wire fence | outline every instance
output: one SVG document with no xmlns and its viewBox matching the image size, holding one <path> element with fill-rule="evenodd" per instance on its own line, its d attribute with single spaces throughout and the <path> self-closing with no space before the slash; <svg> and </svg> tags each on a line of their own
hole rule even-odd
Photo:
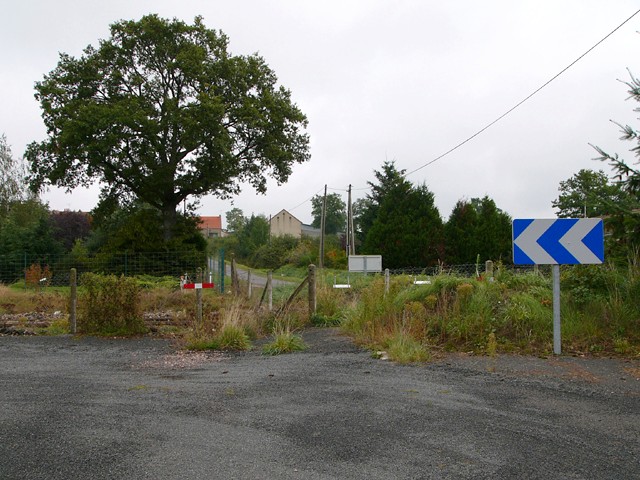
<svg viewBox="0 0 640 480">
<path fill-rule="evenodd" d="M 487 264 L 483 263 L 482 264 L 440 265 L 429 267 L 411 267 L 389 270 L 390 275 L 411 275 L 416 277 L 444 275 L 448 275 L 464 277 L 480 277 L 486 275 Z M 507 271 L 518 274 L 523 274 L 535 272 L 545 274 L 550 272 L 549 266 L 520 265 L 504 264 L 492 264 L 493 272 L 496 275 L 500 270 Z"/>
<path fill-rule="evenodd" d="M 11 284 L 22 282 L 26 285 L 57 286 L 69 285 L 70 270 L 76 268 L 79 279 L 84 272 L 143 277 L 172 277 L 179 286 L 180 276 L 186 276 L 195 281 L 198 268 L 203 272 L 204 280 L 218 282 L 221 275 L 219 266 L 223 260 L 221 252 L 215 256 L 193 251 L 189 252 L 128 253 L 114 254 L 101 254 L 79 258 L 72 255 L 33 255 L 25 253 L 0 254 L 0 284 Z"/>
<path fill-rule="evenodd" d="M 100 254 L 93 256 L 76 257 L 70 254 L 64 255 L 33 255 L 25 253 L 0 254 L 0 284 L 11 284 L 24 282 L 25 286 L 69 286 L 71 268 L 76 268 L 79 279 L 86 272 L 141 277 L 170 277 L 178 287 L 182 276 L 189 281 L 195 281 L 198 268 L 203 272 L 203 280 L 223 285 L 224 269 L 224 250 L 213 255 L 200 252 L 171 252 Z M 484 262 L 477 264 L 449 265 L 442 264 L 430 267 L 409 267 L 389 270 L 390 275 L 412 275 L 418 280 L 427 277 L 441 275 L 452 275 L 466 277 L 477 277 L 486 275 Z M 496 264 L 493 269 L 496 274 L 502 269 L 515 273 L 529 273 L 535 271 L 543 274 L 547 273 L 544 267 L 501 264 Z"/>
</svg>

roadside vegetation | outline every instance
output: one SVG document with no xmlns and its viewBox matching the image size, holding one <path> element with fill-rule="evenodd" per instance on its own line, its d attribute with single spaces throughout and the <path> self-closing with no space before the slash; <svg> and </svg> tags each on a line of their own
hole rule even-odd
<svg viewBox="0 0 640 480">
<path fill-rule="evenodd" d="M 274 293 L 274 310 L 269 312 L 264 304 L 258 309 L 262 289 L 254 289 L 252 299 L 209 291 L 204 292 L 202 322 L 196 322 L 195 292 L 167 288 L 160 279 L 157 286 L 150 286 L 149 278 L 137 282 L 126 278 L 91 276 L 84 278 L 80 291 L 78 328 L 80 333 L 104 335 L 135 335 L 149 332 L 177 339 L 186 349 L 242 351 L 257 348 L 270 355 L 298 351 L 305 348 L 300 332 L 307 327 L 338 327 L 357 343 L 371 350 L 373 355 L 402 363 L 425 361 L 444 352 L 458 351 L 491 356 L 501 353 L 548 355 L 553 351 L 552 318 L 552 287 L 549 275 L 538 273 L 518 273 L 500 266 L 492 279 L 443 274 L 430 277 L 430 284 L 415 285 L 410 275 L 393 275 L 387 292 L 384 277 L 379 275 L 352 276 L 348 280 L 351 288 L 335 289 L 334 285 L 345 272 L 326 270 L 318 274 L 316 313 L 309 318 L 306 290 L 285 309 L 281 309 L 296 285 L 279 286 Z M 640 266 L 633 264 L 624 269 L 613 265 L 563 267 L 561 271 L 562 351 L 566 354 L 617 355 L 631 357 L 640 356 Z M 68 289 L 51 287 L 40 290 L 0 286 L 0 315 L 34 312 L 63 312 L 35 332 L 53 334 L 68 333 Z"/>
</svg>

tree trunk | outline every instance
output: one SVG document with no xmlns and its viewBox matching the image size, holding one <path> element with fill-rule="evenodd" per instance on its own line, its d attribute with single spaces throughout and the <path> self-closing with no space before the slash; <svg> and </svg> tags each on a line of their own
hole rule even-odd
<svg viewBox="0 0 640 480">
<path fill-rule="evenodd" d="M 173 238 L 174 230 L 177 220 L 177 214 L 176 210 L 177 206 L 165 205 L 162 210 L 163 224 L 163 238 L 165 242 L 169 241 Z"/>
</svg>

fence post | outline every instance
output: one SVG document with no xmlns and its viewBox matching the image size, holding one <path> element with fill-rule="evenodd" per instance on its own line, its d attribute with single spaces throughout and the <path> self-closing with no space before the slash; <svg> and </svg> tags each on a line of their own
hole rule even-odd
<svg viewBox="0 0 640 480">
<path fill-rule="evenodd" d="M 219 254 L 219 263 L 220 285 L 220 293 L 224 294 L 225 288 L 225 277 L 226 269 L 224 255 L 224 249 L 220 249 Z"/>
<path fill-rule="evenodd" d="M 70 273 L 70 312 L 69 316 L 70 328 L 72 334 L 77 334 L 77 272 L 76 268 L 71 268 Z"/>
<path fill-rule="evenodd" d="M 316 269 L 315 265 L 311 264 L 308 271 L 308 282 L 309 312 L 309 316 L 312 317 L 316 312 L 317 303 L 316 302 Z"/>
<path fill-rule="evenodd" d="M 273 274 L 271 270 L 269 270 L 267 276 L 267 284 L 268 306 L 268 310 L 272 312 L 273 306 L 273 283 L 272 285 L 273 278 Z"/>
<path fill-rule="evenodd" d="M 252 282 L 252 276 L 250 268 L 247 273 L 247 282 L 248 280 L 247 295 L 248 299 L 251 299 L 252 295 L 252 285 L 251 280 Z"/>
<path fill-rule="evenodd" d="M 231 277 L 232 291 L 233 295 L 238 296 L 239 294 L 239 280 L 237 274 L 237 268 L 236 264 L 235 257 L 236 256 L 232 255 L 231 266 Z"/>
<path fill-rule="evenodd" d="M 385 270 L 385 293 L 386 295 L 389 291 L 390 287 L 390 272 L 388 268 L 386 269 Z"/>
<path fill-rule="evenodd" d="M 494 266 L 492 261 L 491 260 L 487 260 L 485 264 L 485 277 L 488 279 L 492 279 L 494 274 Z"/>
<path fill-rule="evenodd" d="M 196 291 L 196 304 L 197 302 L 196 311 L 196 321 L 198 326 L 197 328 L 199 331 L 202 327 L 203 314 L 202 301 L 202 289 L 197 288 Z M 202 270 L 199 266 L 196 271 L 196 283 L 202 283 Z"/>
<path fill-rule="evenodd" d="M 207 258 L 207 276 L 209 284 L 214 282 L 214 261 L 213 257 L 209 255 Z"/>
</svg>

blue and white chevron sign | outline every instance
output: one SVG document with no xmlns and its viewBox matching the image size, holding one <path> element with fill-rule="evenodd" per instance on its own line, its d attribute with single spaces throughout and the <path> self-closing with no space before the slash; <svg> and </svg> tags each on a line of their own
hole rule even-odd
<svg viewBox="0 0 640 480">
<path fill-rule="evenodd" d="M 513 240 L 513 258 L 514 264 L 560 265 L 565 264 L 600 264 L 604 262 L 604 229 L 602 219 L 589 218 L 581 219 L 515 219 L 512 224 Z"/>
</svg>

